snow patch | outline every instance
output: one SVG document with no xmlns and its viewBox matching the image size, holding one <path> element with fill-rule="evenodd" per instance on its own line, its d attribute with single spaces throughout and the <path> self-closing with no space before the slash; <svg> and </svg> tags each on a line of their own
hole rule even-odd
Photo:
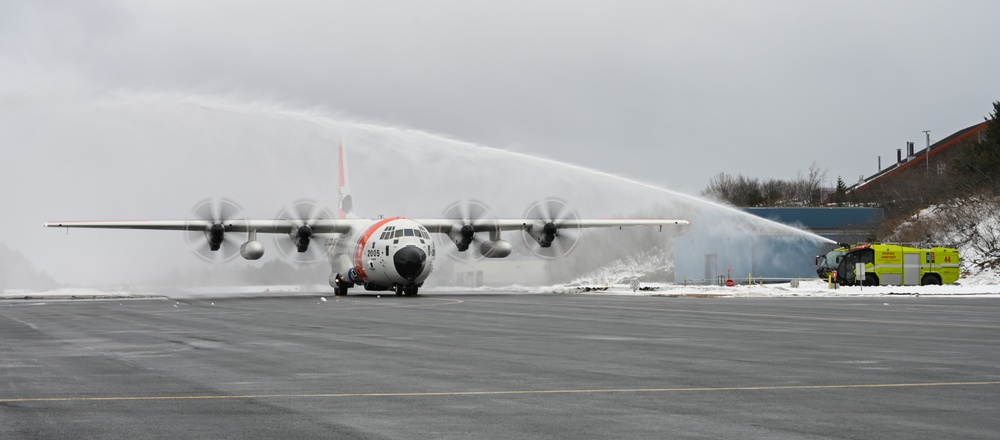
<svg viewBox="0 0 1000 440">
<path fill-rule="evenodd" d="M 595 285 L 618 284 L 628 284 L 629 280 L 642 278 L 657 273 L 672 273 L 674 268 L 673 259 L 668 251 L 657 249 L 630 256 L 616 260 L 605 266 L 573 280 L 570 284 L 591 284 Z"/>
<path fill-rule="evenodd" d="M 92 288 L 62 288 L 58 289 L 43 291 L 35 291 L 20 289 L 11 289 L 0 292 L 0 299 L 38 299 L 42 298 L 49 299 L 103 299 L 126 298 L 146 298 L 154 296 L 159 296 L 152 293 L 140 291 L 110 290 L 104 290 Z"/>
</svg>

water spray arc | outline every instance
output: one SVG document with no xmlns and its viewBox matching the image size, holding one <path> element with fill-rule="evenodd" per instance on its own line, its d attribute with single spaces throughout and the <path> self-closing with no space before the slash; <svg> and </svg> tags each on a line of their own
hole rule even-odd
<svg viewBox="0 0 1000 440">
<path fill-rule="evenodd" d="M 196 150 L 207 158 L 191 168 L 192 175 L 206 172 L 199 165 L 225 162 L 219 158 L 236 156 L 243 160 L 238 167 L 208 167 L 212 172 L 224 172 L 213 181 L 226 184 L 218 192 L 234 195 L 252 207 L 284 205 L 290 196 L 332 200 L 336 144 L 342 141 L 358 147 L 351 151 L 357 187 L 356 198 L 371 206 L 381 205 L 411 217 L 434 216 L 456 199 L 488 199 L 500 217 L 516 217 L 540 197 L 555 195 L 581 213 L 633 215 L 642 207 L 657 206 L 676 217 L 687 217 L 692 213 L 706 213 L 707 223 L 697 222 L 691 229 L 697 232 L 716 229 L 713 224 L 738 224 L 745 229 L 729 232 L 741 235 L 749 225 L 762 230 L 777 230 L 823 243 L 823 238 L 704 199 L 613 174 L 547 158 L 469 143 L 430 133 L 334 118 L 324 111 L 304 111 L 273 104 L 249 103 L 218 97 L 127 92 L 100 99 L 101 114 L 128 117 L 136 132 L 144 133 L 143 143 Z M 562 256 L 575 248 L 577 240 L 572 231 L 559 227 L 564 217 L 561 209 L 550 208 L 548 215 L 537 213 L 545 222 L 532 227 L 528 235 L 532 249 L 548 249 Z M 483 254 L 483 246 L 492 243 L 486 254 L 517 252 L 504 245 L 508 242 L 481 231 L 482 237 L 459 230 L 450 238 Z M 312 232 L 313 226 L 307 221 L 298 226 L 293 237 L 281 237 L 282 247 L 295 246 L 293 256 L 300 250 L 322 250 Z M 267 182 L 266 195 L 277 194 L 266 201 L 261 186 L 252 182 Z M 221 237 L 209 235 L 208 246 Z M 134 139 L 121 141 L 122 145 L 139 143 Z M 233 194 L 250 187 L 249 194 Z M 251 230 L 246 237 L 256 244 Z"/>
</svg>

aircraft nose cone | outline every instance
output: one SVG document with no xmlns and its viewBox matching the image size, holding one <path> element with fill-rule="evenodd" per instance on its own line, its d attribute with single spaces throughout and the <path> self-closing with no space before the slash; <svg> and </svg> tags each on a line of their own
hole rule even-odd
<svg viewBox="0 0 1000 440">
<path fill-rule="evenodd" d="M 424 251 L 414 246 L 408 246 L 397 251 L 393 258 L 394 266 L 399 274 L 408 280 L 412 281 L 416 279 L 423 271 L 426 259 L 426 255 Z"/>
</svg>

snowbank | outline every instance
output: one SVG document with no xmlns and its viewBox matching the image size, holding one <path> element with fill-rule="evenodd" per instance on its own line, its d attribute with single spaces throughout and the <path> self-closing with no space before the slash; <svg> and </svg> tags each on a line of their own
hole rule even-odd
<svg viewBox="0 0 1000 440">
<path fill-rule="evenodd" d="M 737 285 L 733 287 L 665 285 L 654 286 L 644 285 L 642 287 L 656 287 L 654 291 L 633 291 L 628 285 L 611 285 L 605 290 L 586 291 L 576 286 L 554 286 L 549 289 L 553 293 L 611 295 L 666 296 L 687 297 L 828 297 L 906 295 L 935 296 L 991 296 L 1000 298 L 1000 284 L 981 284 L 934 286 L 889 286 L 867 287 L 842 287 L 830 289 L 827 283 L 819 280 L 799 281 L 798 287 L 792 287 L 792 283 L 767 284 L 763 285 Z"/>
<path fill-rule="evenodd" d="M 104 290 L 92 288 L 61 288 L 47 291 L 13 290 L 5 290 L 0 293 L 0 299 L 114 299 L 137 298 L 147 298 L 159 296 L 153 293 L 140 290 L 132 291 L 113 289 Z"/>
</svg>

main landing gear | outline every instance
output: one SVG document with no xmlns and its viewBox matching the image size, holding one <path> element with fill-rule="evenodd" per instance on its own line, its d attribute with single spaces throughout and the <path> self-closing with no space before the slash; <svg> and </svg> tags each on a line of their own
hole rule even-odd
<svg viewBox="0 0 1000 440">
<path fill-rule="evenodd" d="M 349 287 L 349 283 L 345 282 L 338 274 L 335 279 L 334 294 L 336 296 L 343 296 L 347 294 Z"/>
<path fill-rule="evenodd" d="M 395 292 L 396 296 L 403 296 L 404 294 L 407 296 L 413 296 L 417 295 L 418 291 L 418 286 L 414 285 L 403 286 L 401 285 L 395 285 Z"/>
</svg>

